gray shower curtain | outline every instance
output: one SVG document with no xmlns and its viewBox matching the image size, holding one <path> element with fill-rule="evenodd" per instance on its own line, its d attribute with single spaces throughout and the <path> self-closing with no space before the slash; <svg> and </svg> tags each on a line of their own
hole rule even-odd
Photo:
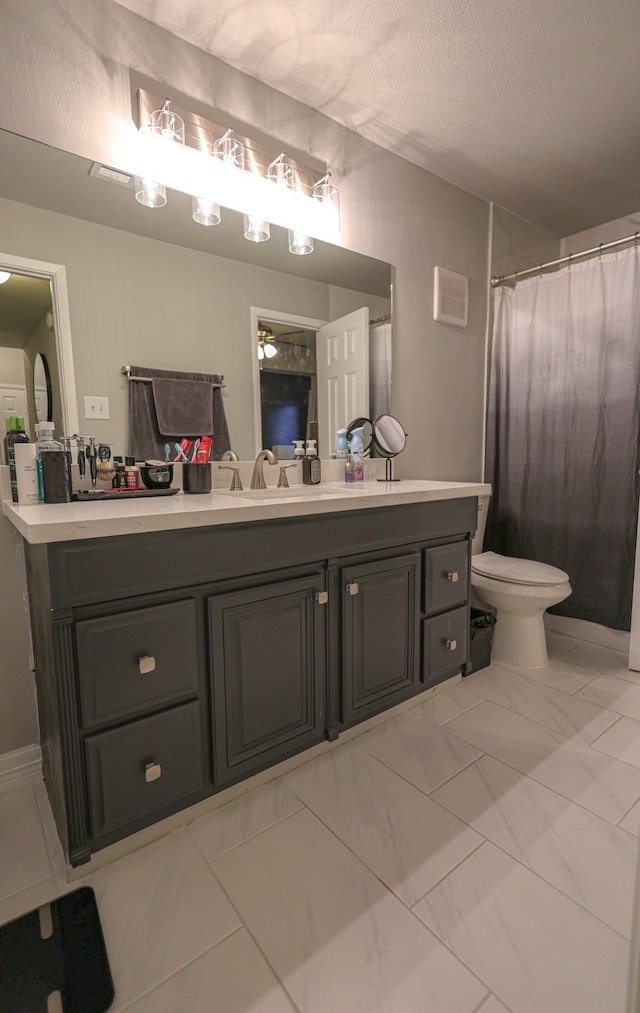
<svg viewBox="0 0 640 1013">
<path fill-rule="evenodd" d="M 494 322 L 487 418 L 486 479 L 494 487 L 484 548 L 557 566 L 569 573 L 573 595 L 551 611 L 618 629 L 630 630 L 635 538 L 637 525 L 640 412 L 640 253 L 634 247 L 495 290 Z"/>
</svg>

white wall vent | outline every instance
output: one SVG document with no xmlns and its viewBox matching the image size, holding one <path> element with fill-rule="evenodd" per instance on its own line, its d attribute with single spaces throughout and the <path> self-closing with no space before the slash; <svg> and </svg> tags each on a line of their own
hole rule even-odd
<svg viewBox="0 0 640 1013">
<path fill-rule="evenodd" d="M 466 327 L 468 320 L 468 277 L 437 266 L 434 269 L 434 320 L 461 327 Z"/>
</svg>

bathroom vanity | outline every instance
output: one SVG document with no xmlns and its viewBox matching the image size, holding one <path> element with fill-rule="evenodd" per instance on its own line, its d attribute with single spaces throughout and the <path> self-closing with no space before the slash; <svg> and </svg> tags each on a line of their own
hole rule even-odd
<svg viewBox="0 0 640 1013">
<path fill-rule="evenodd" d="M 60 836 L 72 866 L 88 861 L 92 853 L 276 763 L 468 669 L 470 539 L 476 527 L 477 497 L 488 489 L 480 484 L 407 481 L 395 484 L 370 482 L 355 490 L 339 486 L 174 497 L 159 500 L 21 507 L 5 502 L 5 513 L 24 538 L 45 779 Z"/>
</svg>

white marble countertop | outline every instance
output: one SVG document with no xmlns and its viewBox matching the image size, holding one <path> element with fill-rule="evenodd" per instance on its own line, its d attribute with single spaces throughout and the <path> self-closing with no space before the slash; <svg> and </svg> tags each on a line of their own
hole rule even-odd
<svg viewBox="0 0 640 1013">
<path fill-rule="evenodd" d="M 172 496 L 142 499 L 106 500 L 102 502 L 75 502 L 68 504 L 20 505 L 4 500 L 2 510 L 26 541 L 33 544 L 84 539 L 145 532 L 241 523 L 314 514 L 329 514 L 359 509 L 370 509 L 410 503 L 483 495 L 490 493 L 490 486 L 480 483 L 450 482 L 404 479 L 393 483 L 370 481 L 349 485 L 342 482 L 324 482 L 316 486 L 295 485 L 288 489 L 246 490 L 237 492 L 215 489 L 210 494 L 187 494 L 180 492 Z"/>
</svg>

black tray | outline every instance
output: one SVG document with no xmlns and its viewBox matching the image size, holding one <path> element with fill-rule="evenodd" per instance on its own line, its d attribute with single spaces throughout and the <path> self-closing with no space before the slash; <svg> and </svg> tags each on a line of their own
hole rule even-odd
<svg viewBox="0 0 640 1013">
<path fill-rule="evenodd" d="M 50 924 L 53 930 L 49 938 L 42 939 L 40 909 L 36 909 L 0 928 L 0 1009 L 5 1013 L 47 1013 L 47 998 L 52 992 L 60 991 L 64 1013 L 104 1013 L 113 1003 L 114 989 L 94 892 L 90 887 L 82 887 L 44 906 L 50 909 Z"/>
<path fill-rule="evenodd" d="M 90 501 L 95 502 L 108 499 L 118 499 L 141 498 L 159 496 L 168 496 L 178 494 L 179 488 L 168 487 L 170 488 L 126 490 L 112 490 L 80 491 L 73 493 L 72 498 L 75 501 Z"/>
</svg>

